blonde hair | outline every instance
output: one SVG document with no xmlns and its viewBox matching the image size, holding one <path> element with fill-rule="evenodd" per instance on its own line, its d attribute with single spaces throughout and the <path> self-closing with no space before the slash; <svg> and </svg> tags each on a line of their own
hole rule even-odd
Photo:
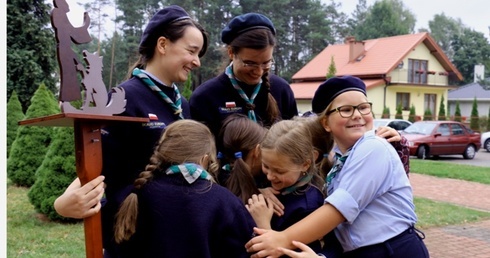
<svg viewBox="0 0 490 258">
<path fill-rule="evenodd" d="M 219 166 L 217 162 L 216 155 L 215 139 L 208 128 L 203 124 L 193 120 L 186 119 L 174 122 L 165 129 L 145 169 L 134 182 L 134 190 L 127 197 L 121 205 L 116 215 L 115 230 L 115 239 L 117 243 L 128 240 L 135 233 L 138 213 L 138 195 L 135 193 L 148 182 L 152 180 L 156 171 L 164 171 L 172 165 L 176 165 L 186 163 L 194 163 L 199 164 L 205 155 L 209 156 L 208 163 L 202 166 L 215 178 Z"/>
<path fill-rule="evenodd" d="M 261 145 L 261 149 L 269 149 L 286 156 L 290 158 L 291 162 L 298 165 L 302 165 L 309 160 L 310 164 L 309 168 L 305 172 L 313 176 L 311 184 L 321 190 L 324 184 L 316 169 L 315 162 L 314 147 L 312 141 L 312 133 L 305 122 L 298 120 L 282 120 L 273 125 L 269 130 L 264 140 Z"/>
</svg>

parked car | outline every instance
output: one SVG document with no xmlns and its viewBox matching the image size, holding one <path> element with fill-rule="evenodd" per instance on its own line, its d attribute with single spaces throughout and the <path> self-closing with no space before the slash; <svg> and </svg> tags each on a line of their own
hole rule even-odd
<svg viewBox="0 0 490 258">
<path fill-rule="evenodd" d="M 413 123 L 407 120 L 397 119 L 374 119 L 374 128 L 378 128 L 380 126 L 387 126 L 395 129 L 399 131 L 403 130 L 412 124 Z"/>
<path fill-rule="evenodd" d="M 490 152 L 490 132 L 486 132 L 481 134 L 481 144 L 482 148 L 483 148 L 488 152 Z"/>
<path fill-rule="evenodd" d="M 403 135 L 409 142 L 410 155 L 422 159 L 428 158 L 432 156 L 461 154 L 466 159 L 473 159 L 481 146 L 480 138 L 480 134 L 470 129 L 460 122 L 452 121 L 417 121 L 402 131 Z"/>
</svg>

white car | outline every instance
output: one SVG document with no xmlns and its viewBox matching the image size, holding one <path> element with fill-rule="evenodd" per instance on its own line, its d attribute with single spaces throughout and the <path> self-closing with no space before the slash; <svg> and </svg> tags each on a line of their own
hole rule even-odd
<svg viewBox="0 0 490 258">
<path fill-rule="evenodd" d="M 401 119 L 374 119 L 374 123 L 373 127 L 376 128 L 377 128 L 380 126 L 387 126 L 393 128 L 398 131 L 402 131 L 403 130 L 412 124 L 410 121 Z"/>
<path fill-rule="evenodd" d="M 486 149 L 488 153 L 489 151 L 490 153 L 490 132 L 486 132 L 481 134 L 481 144 L 482 148 Z"/>
</svg>

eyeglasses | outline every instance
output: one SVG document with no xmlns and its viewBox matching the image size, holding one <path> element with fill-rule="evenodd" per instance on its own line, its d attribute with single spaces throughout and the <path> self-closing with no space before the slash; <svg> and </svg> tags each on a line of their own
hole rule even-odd
<svg viewBox="0 0 490 258">
<path fill-rule="evenodd" d="M 262 64 L 258 64 L 253 62 L 248 61 L 244 61 L 239 57 L 236 55 L 235 54 L 235 58 L 239 60 L 242 63 L 243 67 L 247 68 L 256 69 L 260 68 L 264 70 L 269 69 L 271 68 L 274 63 L 274 59 L 273 58 L 270 60 Z"/>
<path fill-rule="evenodd" d="M 364 102 L 356 106 L 350 105 L 346 105 L 338 107 L 327 112 L 326 115 L 329 115 L 337 111 L 338 111 L 340 116 L 344 118 L 349 118 L 353 116 L 355 110 L 357 109 L 361 115 L 367 115 L 371 113 L 372 109 L 372 103 L 370 102 Z"/>
</svg>

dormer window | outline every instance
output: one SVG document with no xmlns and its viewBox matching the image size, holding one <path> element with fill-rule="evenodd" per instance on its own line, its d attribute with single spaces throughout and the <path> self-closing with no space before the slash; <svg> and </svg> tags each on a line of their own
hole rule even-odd
<svg viewBox="0 0 490 258">
<path fill-rule="evenodd" d="M 422 84 L 427 84 L 427 79 L 428 71 L 427 73 L 428 65 L 428 61 L 426 60 L 409 59 L 408 62 L 408 81 L 409 83 Z"/>
</svg>

